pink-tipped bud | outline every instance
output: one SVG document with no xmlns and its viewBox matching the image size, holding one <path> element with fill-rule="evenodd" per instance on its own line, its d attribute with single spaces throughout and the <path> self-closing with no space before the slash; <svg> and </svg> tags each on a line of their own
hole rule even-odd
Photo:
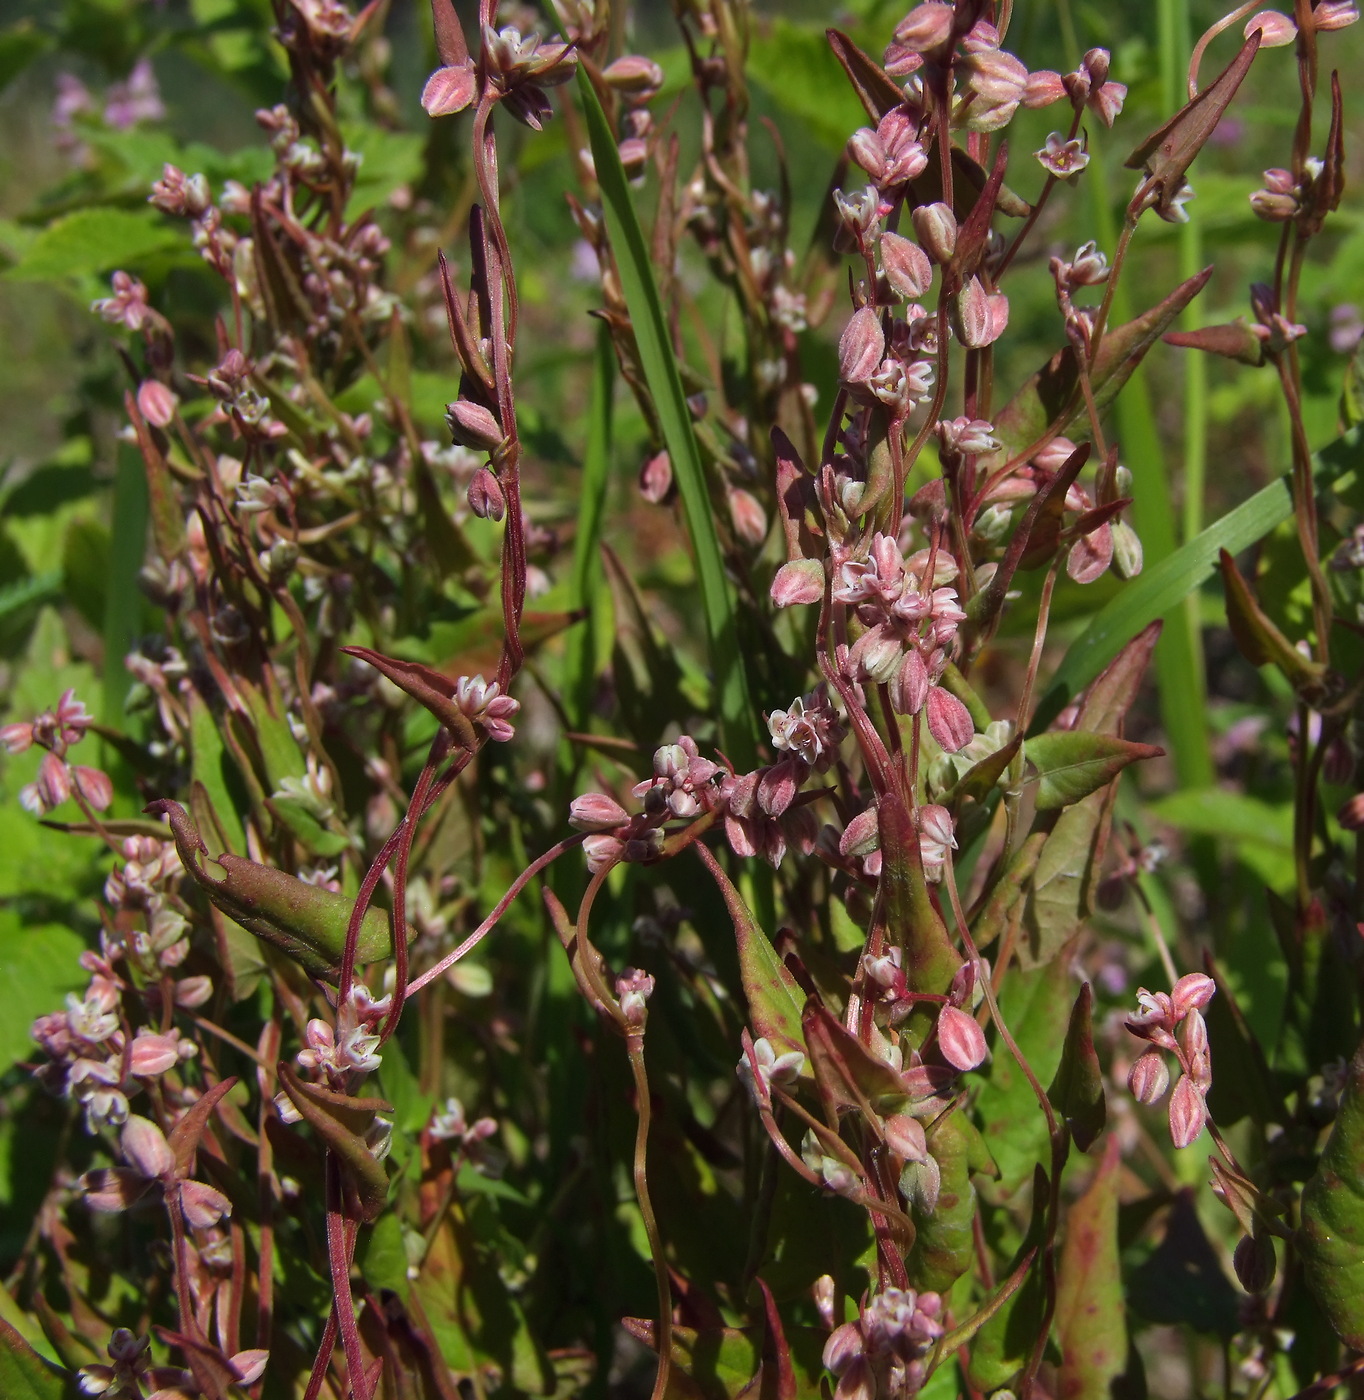
<svg viewBox="0 0 1364 1400">
<path fill-rule="evenodd" d="M 232 1213 L 232 1206 L 227 1197 L 215 1189 L 197 1181 L 182 1182 L 180 1196 L 186 1222 L 193 1229 L 208 1229 Z"/>
<path fill-rule="evenodd" d="M 1169 1086 L 1169 1073 L 1165 1059 L 1161 1052 L 1153 1049 L 1145 1052 L 1136 1059 L 1129 1072 L 1128 1080 L 1129 1090 L 1138 1102 L 1148 1105 L 1156 1103 L 1163 1097 Z"/>
<path fill-rule="evenodd" d="M 606 67 L 602 75 L 607 84 L 619 92 L 638 97 L 651 96 L 662 87 L 665 75 L 661 67 L 654 61 L 642 55 L 632 54 L 619 57 Z"/>
<path fill-rule="evenodd" d="M 1190 973 L 1182 977 L 1175 983 L 1170 995 L 1170 1004 L 1174 1020 L 1179 1021 L 1192 1010 L 1206 1008 L 1216 991 L 1216 984 L 1212 978 L 1202 973 Z"/>
<path fill-rule="evenodd" d="M 870 379 L 880 365 L 885 350 L 885 339 L 880 320 L 875 310 L 870 307 L 863 307 L 856 311 L 841 335 L 838 348 L 840 380 L 849 384 L 861 384 Z"/>
<path fill-rule="evenodd" d="M 72 771 L 72 778 L 76 789 L 89 805 L 98 811 L 103 811 L 111 805 L 113 798 L 112 781 L 103 771 L 78 764 Z"/>
<path fill-rule="evenodd" d="M 637 1031 L 644 1028 L 647 1018 L 647 1002 L 655 987 L 655 978 L 639 969 L 628 969 L 625 974 L 618 978 L 615 989 L 623 1019 L 629 1029 Z"/>
<path fill-rule="evenodd" d="M 887 232 L 881 238 L 881 257 L 883 269 L 888 285 L 898 296 L 911 301 L 920 299 L 929 288 L 933 275 L 933 266 L 928 256 L 920 246 L 910 239 L 898 234 Z"/>
<path fill-rule="evenodd" d="M 1187 1075 L 1182 1075 L 1176 1085 L 1170 1101 L 1169 1122 L 1171 1137 L 1174 1147 L 1187 1148 L 1198 1138 L 1207 1122 L 1207 1108 L 1203 1093 Z"/>
<path fill-rule="evenodd" d="M 251 1349 L 234 1353 L 228 1361 L 235 1374 L 237 1385 L 248 1386 L 263 1377 L 270 1354 L 268 1350 L 258 1349 Z"/>
<path fill-rule="evenodd" d="M 176 983 L 174 999 L 177 1006 L 182 1009 L 193 1009 L 206 1003 L 212 997 L 213 987 L 212 978 L 203 974 L 179 979 Z"/>
<path fill-rule="evenodd" d="M 158 380 L 147 380 L 140 385 L 136 397 L 139 411 L 147 421 L 159 428 L 165 428 L 172 422 L 178 399 L 170 388 Z"/>
<path fill-rule="evenodd" d="M 605 794 L 593 792 L 578 796 L 571 802 L 569 812 L 569 824 L 578 830 L 592 832 L 608 831 L 629 822 L 629 815 L 621 805 Z"/>
<path fill-rule="evenodd" d="M 141 1077 L 158 1077 L 179 1062 L 178 1039 L 174 1034 L 159 1034 L 143 1028 L 134 1038 L 130 1051 L 129 1067 L 132 1074 Z"/>
<path fill-rule="evenodd" d="M 957 1070 L 964 1072 L 974 1069 L 985 1060 L 987 1053 L 985 1037 L 974 1017 L 955 1006 L 945 1005 L 940 1010 L 937 1024 L 939 1049 L 944 1059 Z"/>
<path fill-rule="evenodd" d="M 483 466 L 476 471 L 470 482 L 467 498 L 470 510 L 476 517 L 498 521 L 503 518 L 506 508 L 505 497 L 496 476 L 490 468 Z"/>
<path fill-rule="evenodd" d="M 471 449 L 491 452 L 500 445 L 504 437 L 501 427 L 492 412 L 482 405 L 469 400 L 457 400 L 447 406 L 446 421 L 455 443 Z"/>
<path fill-rule="evenodd" d="M 1038 108 L 1047 106 L 1066 97 L 1067 91 L 1060 74 L 1050 70 L 1040 70 L 1030 74 L 1023 93 L 1022 104 L 1028 108 Z"/>
<path fill-rule="evenodd" d="M 1267 1291 L 1274 1281 L 1277 1266 L 1273 1241 L 1268 1235 L 1244 1235 L 1235 1248 L 1233 1262 L 1237 1277 L 1245 1291 L 1252 1294 L 1258 1294 Z"/>
<path fill-rule="evenodd" d="M 777 607 L 786 607 L 796 605 L 807 605 L 819 602 L 823 597 L 825 581 L 824 565 L 820 560 L 803 559 L 792 561 L 782 566 L 775 575 L 770 590 L 771 599 Z"/>
<path fill-rule="evenodd" d="M 923 249 L 931 259 L 940 264 L 949 263 L 954 253 L 958 234 L 957 220 L 948 205 L 941 201 L 915 208 L 912 214 L 912 221 L 916 234 Z"/>
<path fill-rule="evenodd" d="M 616 837 L 606 833 L 590 835 L 583 843 L 583 849 L 589 872 L 595 875 L 622 859 L 625 848 L 624 843 Z"/>
<path fill-rule="evenodd" d="M 1353 24 L 1359 19 L 1359 11 L 1356 0 L 1322 0 L 1312 12 L 1313 27 L 1320 32 L 1340 29 Z"/>
<path fill-rule="evenodd" d="M 927 714 L 929 730 L 935 740 L 945 752 L 954 753 L 959 751 L 972 741 L 975 732 L 970 713 L 961 701 L 940 686 L 932 686 L 929 690 L 925 707 Z"/>
<path fill-rule="evenodd" d="M 1267 10 L 1261 12 L 1248 21 L 1244 29 L 1244 36 L 1247 40 L 1258 30 L 1261 36 L 1261 48 L 1281 47 L 1294 43 L 1297 36 L 1297 27 L 1293 20 L 1286 15 L 1273 10 Z"/>
<path fill-rule="evenodd" d="M 435 118 L 456 113 L 470 105 L 476 93 L 476 79 L 472 65 L 452 65 L 439 68 L 428 78 L 421 96 L 421 105 L 431 118 Z"/>
<path fill-rule="evenodd" d="M 812 1286 L 812 1294 L 821 1322 L 827 1330 L 832 1330 L 836 1303 L 838 1295 L 832 1275 L 824 1274 L 819 1277 Z"/>
<path fill-rule="evenodd" d="M 730 491 L 728 497 L 730 516 L 736 532 L 744 541 L 755 548 L 761 546 L 767 534 L 768 522 L 762 506 L 750 492 L 737 488 Z"/>
<path fill-rule="evenodd" d="M 861 1332 L 856 1323 L 845 1323 L 834 1330 L 826 1342 L 822 1358 L 824 1365 L 837 1376 L 842 1376 L 854 1362 L 862 1358 L 864 1347 Z"/>
<path fill-rule="evenodd" d="M 866 855 L 877 849 L 879 844 L 879 825 L 877 808 L 873 806 L 866 809 L 851 820 L 839 840 L 839 852 L 846 858 Z"/>
<path fill-rule="evenodd" d="M 885 1123 L 885 1142 L 896 1157 L 905 1162 L 923 1162 L 928 1156 L 925 1130 L 921 1122 L 910 1114 L 902 1113 L 888 1118 Z"/>
<path fill-rule="evenodd" d="M 934 54 L 951 40 L 954 20 L 954 6 L 944 0 L 929 0 L 914 7 L 897 25 L 893 35 L 896 43 L 921 54 Z"/>
<path fill-rule="evenodd" d="M 1008 310 L 1007 299 L 1001 294 L 988 294 L 978 277 L 972 277 L 952 301 L 951 306 L 953 330 L 960 342 L 968 348 L 981 348 L 992 343 L 1000 337 L 1007 325 Z"/>
<path fill-rule="evenodd" d="M 665 451 L 655 454 L 647 459 L 641 468 L 638 481 L 639 490 L 644 499 L 652 504 L 661 504 L 668 498 L 673 485 L 673 476 L 669 454 Z"/>
<path fill-rule="evenodd" d="M 173 1171 L 175 1164 L 174 1154 L 159 1126 L 145 1117 L 131 1115 L 124 1126 L 121 1137 L 121 1146 L 124 1157 L 141 1176 L 150 1180 L 163 1178 Z"/>
</svg>

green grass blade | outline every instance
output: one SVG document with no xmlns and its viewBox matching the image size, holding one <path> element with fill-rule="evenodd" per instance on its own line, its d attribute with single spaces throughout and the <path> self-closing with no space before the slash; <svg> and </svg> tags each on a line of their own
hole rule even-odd
<svg viewBox="0 0 1364 1400">
<path fill-rule="evenodd" d="M 1157 618 L 1183 617 L 1182 602 L 1205 582 L 1215 570 L 1220 548 L 1236 553 L 1250 546 L 1291 515 L 1292 503 L 1288 478 L 1280 478 L 1222 517 L 1187 544 L 1144 571 L 1101 610 L 1067 652 L 1038 708 L 1033 729 L 1043 727 L 1081 691 L 1137 632 Z"/>
<path fill-rule="evenodd" d="M 734 599 L 725 574 L 698 446 L 642 231 L 635 213 L 615 142 L 590 80 L 580 66 L 579 90 L 585 113 L 607 229 L 639 351 L 640 360 L 679 487 L 694 554 L 703 607 L 724 746 L 740 769 L 751 767 L 755 752 L 755 717 L 737 635 Z"/>
<path fill-rule="evenodd" d="M 604 588 L 600 542 L 612 447 L 612 397 L 614 384 L 615 360 L 609 329 L 603 322 L 598 329 L 572 570 L 571 607 L 587 609 L 583 623 L 571 634 L 567 650 L 565 691 L 574 723 L 585 729 L 593 699 L 599 637 L 603 620 L 599 605 Z"/>
</svg>

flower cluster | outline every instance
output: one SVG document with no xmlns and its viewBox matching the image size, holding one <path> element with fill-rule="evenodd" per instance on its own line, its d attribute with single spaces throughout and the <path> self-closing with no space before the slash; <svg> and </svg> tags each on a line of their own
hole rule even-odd
<svg viewBox="0 0 1364 1400">
<path fill-rule="evenodd" d="M 1136 1100 L 1152 1105 L 1162 1099 L 1171 1081 L 1165 1053 L 1173 1054 L 1182 1072 L 1169 1102 L 1169 1122 L 1171 1137 L 1175 1147 L 1188 1147 L 1198 1138 L 1208 1120 L 1206 1096 L 1212 1080 L 1208 1034 L 1202 1011 L 1217 990 L 1212 978 L 1199 972 L 1180 977 L 1169 994 L 1138 989 L 1139 1013 L 1125 1022 L 1129 1031 L 1152 1045 L 1133 1062 L 1129 1075 L 1129 1087 Z"/>
<path fill-rule="evenodd" d="M 908 1400 L 920 1390 L 927 1376 L 923 1357 L 944 1331 L 943 1302 L 938 1293 L 890 1287 L 883 1289 L 861 1309 L 858 1321 L 841 1324 L 830 1336 L 823 1349 L 823 1363 L 837 1378 L 834 1400 L 877 1400 L 878 1395 L 893 1400 Z"/>
</svg>

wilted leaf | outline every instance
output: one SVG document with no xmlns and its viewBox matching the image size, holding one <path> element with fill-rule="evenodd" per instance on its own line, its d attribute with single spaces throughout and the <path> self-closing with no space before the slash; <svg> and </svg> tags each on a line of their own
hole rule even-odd
<svg viewBox="0 0 1364 1400">
<path fill-rule="evenodd" d="M 1127 741 L 1112 735 L 1071 730 L 1049 732 L 1027 739 L 1024 755 L 1037 769 L 1036 808 L 1040 811 L 1050 811 L 1071 805 L 1108 784 L 1125 767 L 1132 762 L 1162 755 L 1164 750 L 1156 746 Z"/>
<path fill-rule="evenodd" d="M 1336 1118 L 1316 1170 L 1303 1189 L 1300 1226 L 1297 1238 L 1305 1280 L 1343 1343 L 1354 1351 L 1364 1351 L 1364 1168 L 1364 1043 L 1350 1062 L 1347 1082 Z"/>
<path fill-rule="evenodd" d="M 1118 1184 L 1121 1161 L 1118 1139 L 1112 1136 L 1086 1192 L 1069 1208 L 1058 1276 L 1055 1323 L 1062 1354 L 1059 1394 L 1062 1400 L 1109 1400 L 1126 1366 L 1128 1348 L 1117 1234 Z"/>
<path fill-rule="evenodd" d="M 1092 1026 L 1092 992 L 1090 984 L 1085 982 L 1072 1008 L 1060 1064 L 1047 1094 L 1053 1107 L 1065 1118 L 1077 1147 L 1085 1153 L 1104 1129 L 1106 1119 L 1106 1107 L 1102 1074 L 1094 1044 Z"/>
</svg>

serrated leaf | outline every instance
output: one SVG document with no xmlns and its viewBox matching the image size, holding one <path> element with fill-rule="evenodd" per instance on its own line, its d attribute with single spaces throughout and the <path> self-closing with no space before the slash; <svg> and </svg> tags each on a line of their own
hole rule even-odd
<svg viewBox="0 0 1364 1400">
<path fill-rule="evenodd" d="M 1305 1280 L 1342 1342 L 1354 1351 L 1364 1351 L 1364 1169 L 1364 1043 L 1353 1057 L 1335 1121 L 1315 1171 L 1303 1189 L 1300 1226 L 1296 1237 Z"/>
<path fill-rule="evenodd" d="M 1085 1153 L 1102 1132 L 1106 1122 L 1106 1108 L 1102 1072 L 1094 1045 L 1092 1023 L 1092 988 L 1086 981 L 1072 1008 L 1060 1064 L 1048 1092 L 1048 1097 L 1056 1111 L 1066 1119 L 1076 1146 Z"/>
<path fill-rule="evenodd" d="M 1027 739 L 1024 756 L 1037 768 L 1035 807 L 1040 811 L 1052 811 L 1074 804 L 1105 786 L 1125 767 L 1138 760 L 1160 756 L 1165 751 L 1157 746 L 1138 743 L 1107 734 L 1070 731 L 1052 731 Z"/>
<path fill-rule="evenodd" d="M 149 256 L 184 244 L 184 234 L 151 209 L 132 211 L 112 206 L 81 209 L 57 219 L 40 233 L 17 264 L 3 275 L 13 281 L 58 281 L 131 267 Z"/>
<path fill-rule="evenodd" d="M 1059 1393 L 1073 1400 L 1108 1400 L 1126 1368 L 1128 1345 L 1118 1247 L 1118 1185 L 1121 1168 L 1120 1145 L 1113 1135 L 1086 1191 L 1067 1211 L 1065 1239 L 1058 1273 L 1055 1324 L 1062 1354 Z"/>
</svg>

